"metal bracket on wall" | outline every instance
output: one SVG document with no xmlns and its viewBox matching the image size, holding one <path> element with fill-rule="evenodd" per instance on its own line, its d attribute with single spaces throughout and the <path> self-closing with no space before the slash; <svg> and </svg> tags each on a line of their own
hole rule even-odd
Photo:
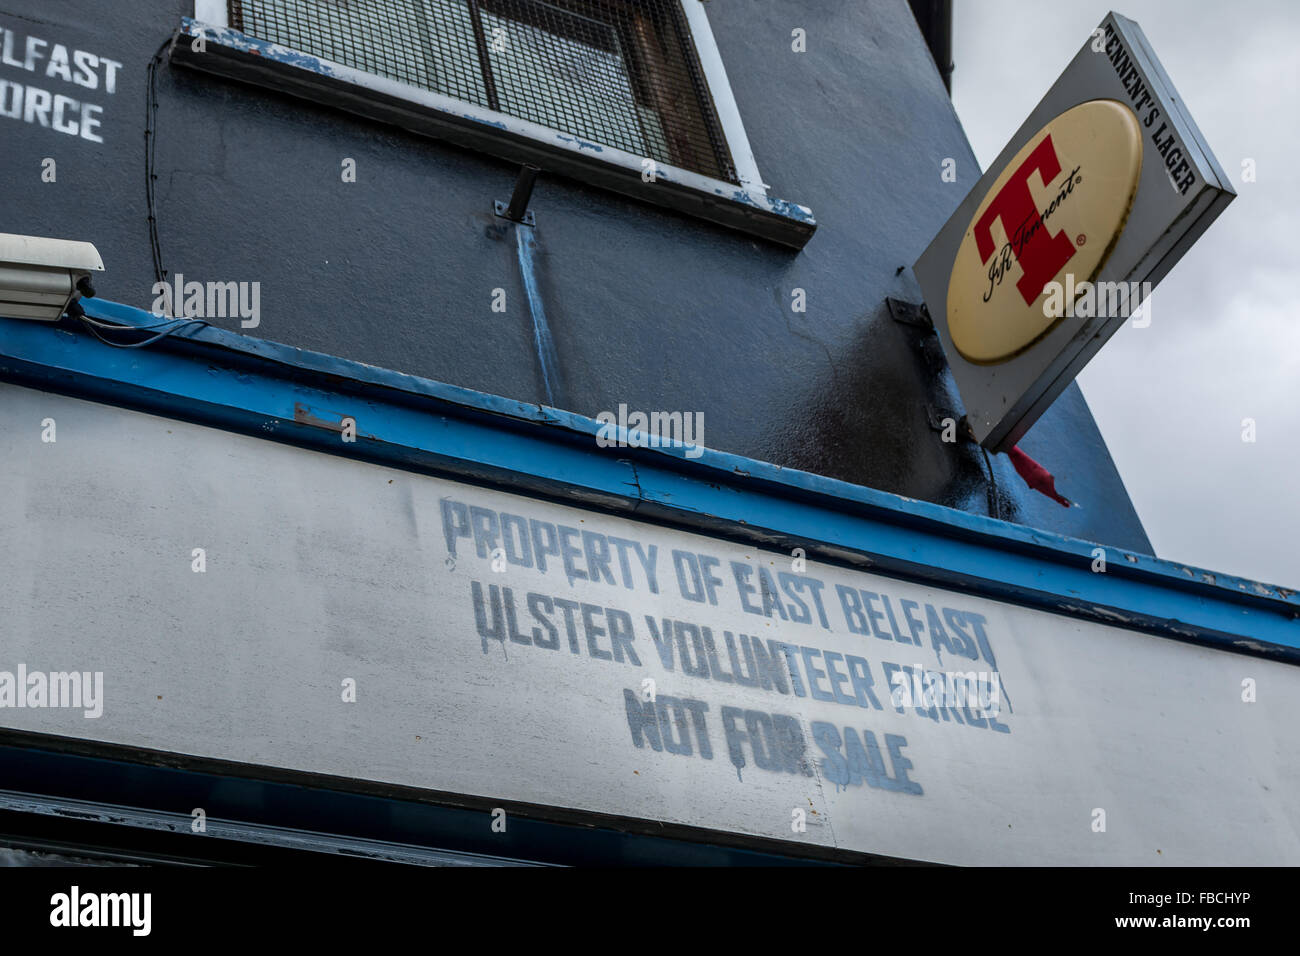
<svg viewBox="0 0 1300 956">
<path fill-rule="evenodd" d="M 929 427 L 936 432 L 945 432 L 949 420 L 953 421 L 956 438 L 963 444 L 976 442 L 967 416 L 928 402 L 925 406 L 926 417 Z"/>
<path fill-rule="evenodd" d="M 931 375 L 940 375 L 947 367 L 947 359 L 935 330 L 928 308 L 923 304 L 915 304 L 887 297 L 886 302 L 891 318 L 898 323 L 921 330 L 922 334 L 916 344 L 919 349 Z"/>
<path fill-rule="evenodd" d="M 927 403 L 925 407 L 926 417 L 930 428 L 935 431 L 944 431 L 946 423 L 950 419 L 955 425 L 960 422 L 958 416 L 943 408 Z"/>
<path fill-rule="evenodd" d="M 914 304 L 887 296 L 886 301 L 890 314 L 894 321 L 930 332 L 934 332 L 934 326 L 927 307 L 923 304 Z"/>
<path fill-rule="evenodd" d="M 517 223 L 532 226 L 536 224 L 534 213 L 528 207 L 536 178 L 541 169 L 531 164 L 524 164 L 520 169 L 512 195 L 508 203 L 498 200 L 493 201 L 495 215 Z"/>
</svg>

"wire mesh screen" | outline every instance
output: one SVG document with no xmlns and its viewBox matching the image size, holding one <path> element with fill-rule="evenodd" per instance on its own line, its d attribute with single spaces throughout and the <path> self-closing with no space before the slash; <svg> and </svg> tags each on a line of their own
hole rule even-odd
<svg viewBox="0 0 1300 956">
<path fill-rule="evenodd" d="M 738 181 L 679 0 L 272 0 L 229 0 L 230 26 L 248 34 L 363 71 L 528 120 L 577 137 L 734 183 Z"/>
</svg>

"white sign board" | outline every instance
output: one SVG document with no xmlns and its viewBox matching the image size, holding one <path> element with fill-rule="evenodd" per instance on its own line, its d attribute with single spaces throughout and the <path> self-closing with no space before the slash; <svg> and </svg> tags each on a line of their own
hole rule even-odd
<svg viewBox="0 0 1300 956">
<path fill-rule="evenodd" d="M 986 447 L 1004 450 L 1015 444 L 1158 283 L 1236 194 L 1137 23 L 1112 13 L 1104 19 L 915 263 L 914 270 L 964 403 L 972 435 Z"/>
<path fill-rule="evenodd" d="M 726 832 L 810 845 L 961 864 L 1300 864 L 1299 762 L 1292 735 L 1300 722 L 1300 672 L 1296 668 L 760 550 L 709 537 L 19 388 L 0 385 L 0 453 L 3 457 L 0 672 L 33 674 L 102 672 L 101 715 L 66 706 L 0 706 L 0 727 Z M 928 704 L 903 675 L 960 675 L 976 699 Z M 39 444 L 34 427 L 46 418 L 57 421 L 57 442 Z M 1258 703 L 1243 703 L 1243 679 L 1258 687 Z"/>
</svg>

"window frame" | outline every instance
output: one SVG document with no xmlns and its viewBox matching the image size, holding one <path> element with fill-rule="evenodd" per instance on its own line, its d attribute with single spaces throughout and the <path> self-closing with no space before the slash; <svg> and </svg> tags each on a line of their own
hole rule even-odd
<svg viewBox="0 0 1300 956">
<path fill-rule="evenodd" d="M 656 160 L 654 182 L 643 180 L 643 157 L 452 97 L 419 88 L 244 34 L 229 26 L 227 0 L 194 0 L 195 17 L 185 18 L 171 48 L 171 59 L 179 64 L 296 95 L 514 161 L 537 163 L 542 169 L 671 208 L 799 250 L 816 230 L 816 220 L 808 207 L 772 197 L 760 173 L 708 19 L 703 0 L 679 0 L 739 184 L 728 182 Z M 203 50 L 194 49 L 198 37 L 203 37 Z"/>
</svg>

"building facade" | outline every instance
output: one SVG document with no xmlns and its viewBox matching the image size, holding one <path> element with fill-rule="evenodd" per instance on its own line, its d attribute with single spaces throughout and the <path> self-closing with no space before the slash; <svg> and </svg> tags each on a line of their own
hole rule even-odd
<svg viewBox="0 0 1300 956">
<path fill-rule="evenodd" d="M 1258 785 L 1295 767 L 1280 743 L 1289 703 L 1241 713 L 1241 679 L 1295 686 L 1295 594 L 1157 560 L 1078 386 L 1070 386 L 1019 445 L 1054 474 L 1071 508 L 1027 488 L 1007 459 L 952 436 L 962 411 L 909 267 L 981 174 L 946 91 L 945 5 L 707 0 L 153 0 L 105 8 L 78 0 L 0 0 L 3 232 L 93 242 L 105 262 L 84 313 L 51 325 L 4 318 L 0 338 L 5 453 L 9 666 L 104 675 L 103 715 L 37 706 L 3 713 L 7 843 L 126 859 L 271 860 L 360 855 L 404 862 L 1034 862 L 1036 852 L 1084 862 L 1296 861 L 1300 848 L 1229 828 L 1211 838 L 1161 811 L 1154 794 L 1192 777 L 1208 726 L 1235 728 L 1212 746 L 1231 772 L 1206 795 L 1288 815 Z M 889 699 L 958 661 L 994 705 Z M 1101 706 L 1100 691 L 1139 696 L 1152 668 L 1224 693 L 1154 705 Z M 1163 738 L 1153 710 L 1196 729 L 1143 784 L 1122 783 Z M 1121 837 L 1102 846 L 1088 822 L 1108 797 Z M 816 709 L 839 706 L 884 722 L 870 731 Z M 675 427 L 676 443 L 637 438 L 652 423 Z M 1099 778 L 1106 786 L 1061 809 L 1061 796 Z M 1265 750 L 1252 754 L 1230 744 L 1249 725 Z M 1049 771 L 1063 740 L 1081 752 Z"/>
</svg>

